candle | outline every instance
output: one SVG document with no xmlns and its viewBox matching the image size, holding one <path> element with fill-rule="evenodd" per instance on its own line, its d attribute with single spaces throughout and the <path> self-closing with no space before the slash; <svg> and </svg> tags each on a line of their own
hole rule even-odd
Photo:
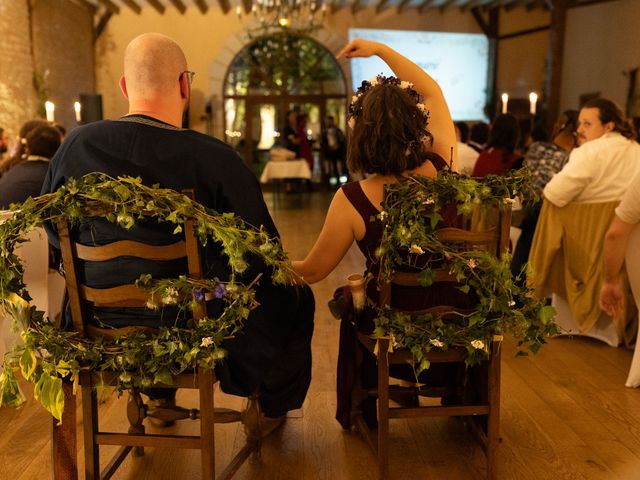
<svg viewBox="0 0 640 480">
<path fill-rule="evenodd" d="M 505 114 L 507 113 L 507 109 L 509 96 L 507 93 L 503 93 L 501 96 L 502 104 L 502 113 Z"/>
<path fill-rule="evenodd" d="M 238 19 L 240 19 L 242 15 L 242 10 L 241 6 L 237 6 L 236 8 L 236 12 Z"/>
<path fill-rule="evenodd" d="M 81 103 L 77 101 L 75 102 L 74 103 L 74 108 L 76 121 L 79 123 L 81 122 Z"/>
<path fill-rule="evenodd" d="M 530 114 L 535 116 L 536 112 L 536 107 L 538 96 L 535 92 L 531 92 L 529 95 L 530 105 Z"/>
<path fill-rule="evenodd" d="M 55 120 L 55 114 L 54 116 L 55 107 L 54 103 L 50 101 L 46 101 L 45 104 L 46 117 L 47 121 L 52 122 L 56 121 Z"/>
</svg>

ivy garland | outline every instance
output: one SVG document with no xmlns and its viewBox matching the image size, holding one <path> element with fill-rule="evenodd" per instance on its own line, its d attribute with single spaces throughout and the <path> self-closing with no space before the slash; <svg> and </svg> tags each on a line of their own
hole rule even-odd
<svg viewBox="0 0 640 480">
<path fill-rule="evenodd" d="M 421 285 L 427 287 L 434 282 L 434 270 L 445 265 L 459 283 L 458 290 L 475 295 L 478 301 L 476 308 L 470 313 L 450 315 L 445 319 L 429 314 L 411 315 L 389 308 L 379 309 L 375 325 L 375 336 L 392 338 L 394 344 L 411 350 L 416 361 L 417 374 L 430 366 L 424 354 L 434 349 L 443 351 L 453 347 L 462 347 L 467 351 L 466 362 L 470 366 L 488 357 L 490 343 L 494 335 L 511 334 L 518 340 L 518 345 L 535 353 L 545 342 L 545 337 L 558 333 L 558 327 L 553 321 L 555 309 L 534 298 L 530 289 L 526 287 L 521 274 L 516 279 L 512 278 L 510 267 L 510 255 L 506 253 L 499 259 L 487 251 L 457 249 L 455 244 L 441 242 L 436 235 L 437 226 L 443 218 L 442 206 L 455 205 L 458 214 L 466 217 L 490 214 L 490 209 L 509 207 L 514 197 L 529 193 L 529 174 L 523 169 L 503 176 L 492 175 L 478 180 L 446 170 L 440 171 L 436 179 L 416 176 L 388 186 L 382 212 L 378 216 L 384 227 L 381 244 L 375 253 L 381 266 L 380 281 L 388 280 L 394 270 L 410 267 L 420 269 L 418 280 Z M 520 349 L 517 355 L 528 355 L 524 349 Z"/>
<path fill-rule="evenodd" d="M 25 379 L 35 384 L 34 396 L 55 418 L 60 419 L 64 408 L 62 378 L 71 378 L 76 388 L 80 370 L 115 371 L 118 375 L 115 387 L 118 392 L 134 387 L 143 388 L 158 382 L 171 384 L 171 376 L 192 367 L 212 368 L 226 355 L 221 342 L 240 331 L 251 310 L 257 306 L 253 288 L 257 278 L 246 287 L 235 279 L 247 269 L 246 255 L 258 256 L 273 271 L 272 280 L 281 284 L 293 282 L 294 274 L 278 239 L 269 236 L 267 232 L 252 227 L 230 213 L 219 214 L 172 190 L 143 185 L 140 178 L 122 177 L 115 178 L 99 173 L 93 173 L 78 179 L 71 179 L 56 192 L 28 200 L 12 209 L 12 214 L 0 227 L 0 302 L 11 319 L 13 329 L 20 332 L 23 343 L 5 355 L 3 372 L 0 376 L 0 405 L 20 406 L 24 401 L 14 373 L 19 370 Z M 230 280 L 226 282 L 215 279 L 195 280 L 182 276 L 176 279 L 153 280 L 149 275 L 140 276 L 136 284 L 153 294 L 147 308 L 159 309 L 166 305 L 190 311 L 210 292 L 221 302 L 221 314 L 216 318 L 204 318 L 183 328 L 176 326 L 160 328 L 154 335 L 138 333 L 111 340 L 106 338 L 88 339 L 56 327 L 29 303 L 30 297 L 23 282 L 23 268 L 14 250 L 28 232 L 46 222 L 53 222 L 65 216 L 72 225 L 81 222 L 96 205 L 109 207 L 106 219 L 126 229 L 130 229 L 138 218 L 154 218 L 158 221 L 175 224 L 174 234 L 180 233 L 186 220 L 191 218 L 201 245 L 205 245 L 211 240 L 220 244 L 228 259 L 231 272 Z"/>
</svg>

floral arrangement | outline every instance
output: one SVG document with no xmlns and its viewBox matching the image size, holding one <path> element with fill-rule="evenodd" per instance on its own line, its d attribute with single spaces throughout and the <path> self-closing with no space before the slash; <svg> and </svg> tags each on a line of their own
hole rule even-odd
<svg viewBox="0 0 640 480">
<path fill-rule="evenodd" d="M 465 216 L 487 214 L 494 208 L 509 208 L 513 197 L 527 191 L 529 183 L 528 173 L 524 169 L 502 176 L 491 176 L 481 179 L 475 179 L 446 170 L 440 172 L 435 179 L 415 176 L 388 186 L 382 212 L 378 216 L 384 227 L 382 242 L 376 253 L 381 269 L 378 281 L 387 281 L 395 270 L 410 267 L 419 269 L 418 281 L 423 287 L 434 283 L 435 269 L 444 267 L 457 279 L 459 291 L 475 296 L 477 304 L 474 310 L 464 314 L 448 314 L 446 319 L 431 314 L 411 315 L 389 308 L 379 309 L 374 335 L 381 337 L 391 337 L 393 344 L 410 349 L 416 359 L 417 373 L 430 366 L 424 354 L 434 349 L 443 351 L 453 347 L 462 347 L 467 351 L 466 361 L 469 366 L 488 357 L 490 343 L 494 335 L 512 333 L 521 345 L 536 353 L 544 343 L 546 336 L 559 333 L 553 320 L 556 310 L 533 297 L 521 278 L 513 279 L 510 269 L 510 256 L 506 252 L 501 259 L 486 251 L 469 251 L 438 239 L 436 229 L 442 219 L 443 207 L 449 205 L 455 206 L 459 215 Z M 518 355 L 527 355 L 526 351 L 520 349 Z"/>
<path fill-rule="evenodd" d="M 21 333 L 22 343 L 5 355 L 3 372 L 0 376 L 0 405 L 20 406 L 24 401 L 15 376 L 18 369 L 25 379 L 35 384 L 34 396 L 56 418 L 60 419 L 64 406 L 62 378 L 71 378 L 76 388 L 80 370 L 113 371 L 118 375 L 114 386 L 119 392 L 132 387 L 142 388 L 159 382 L 170 384 L 172 375 L 193 367 L 211 368 L 226 355 L 221 342 L 240 331 L 244 321 L 256 304 L 253 288 L 257 278 L 247 286 L 235 281 L 247 268 L 246 255 L 258 256 L 272 271 L 271 279 L 277 283 L 292 283 L 294 274 L 278 240 L 269 236 L 265 231 L 249 226 L 232 214 L 219 214 L 172 190 L 142 185 L 140 178 L 122 177 L 114 178 L 96 172 L 78 179 L 71 179 L 56 192 L 31 199 L 12 208 L 12 216 L 0 225 L 0 301 L 12 321 L 13 329 Z M 106 338 L 88 339 L 56 327 L 29 303 L 30 297 L 22 280 L 23 268 L 14 252 L 15 247 L 31 229 L 65 216 L 72 225 L 81 222 L 97 205 L 109 207 L 106 219 L 126 229 L 131 228 L 136 220 L 144 217 L 175 224 L 174 234 L 180 233 L 186 220 L 192 219 L 201 245 L 211 240 L 218 243 L 227 257 L 230 269 L 230 279 L 224 282 L 217 279 L 195 280 L 182 276 L 176 279 L 153 279 L 147 275 L 141 276 L 135 284 L 153 294 L 147 308 L 160 309 L 167 305 L 187 311 L 193 310 L 209 291 L 221 303 L 220 314 L 216 319 L 206 317 L 183 328 L 176 326 L 160 328 L 155 335 L 139 333 L 111 340 Z"/>
<path fill-rule="evenodd" d="M 347 114 L 349 127 L 353 129 L 362 112 L 363 106 L 363 99 L 366 93 L 371 89 L 379 85 L 394 85 L 406 91 L 416 104 L 417 110 L 416 114 L 423 117 L 425 132 L 429 121 L 429 113 L 422 101 L 421 95 L 413 88 L 415 86 L 410 82 L 401 80 L 394 76 L 386 77 L 380 74 L 368 81 L 364 80 L 352 97 Z"/>
</svg>

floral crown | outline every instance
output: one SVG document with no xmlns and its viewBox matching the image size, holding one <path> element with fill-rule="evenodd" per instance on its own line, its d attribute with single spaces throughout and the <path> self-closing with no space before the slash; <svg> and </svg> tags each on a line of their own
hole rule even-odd
<svg viewBox="0 0 640 480">
<path fill-rule="evenodd" d="M 363 107 L 363 98 L 370 89 L 378 85 L 394 85 L 404 89 L 415 102 L 416 106 L 423 117 L 425 130 L 429 120 L 429 113 L 422 101 L 422 97 L 413 87 L 413 83 L 406 81 L 402 81 L 393 76 L 386 77 L 382 74 L 378 74 L 369 81 L 365 80 L 353 95 L 347 113 L 348 123 L 349 127 L 353 129 L 358 118 L 361 116 Z"/>
</svg>

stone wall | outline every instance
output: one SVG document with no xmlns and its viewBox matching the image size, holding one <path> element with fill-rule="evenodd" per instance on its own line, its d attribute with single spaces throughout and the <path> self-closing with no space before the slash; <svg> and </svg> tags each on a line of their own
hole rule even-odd
<svg viewBox="0 0 640 480">
<path fill-rule="evenodd" d="M 93 34 L 92 29 L 93 11 L 85 5 L 66 0 L 0 0 L 0 37 L 2 41 L 2 61 L 0 65 L 0 124 L 12 135 L 16 135 L 22 123 L 41 114 L 41 102 L 33 85 L 34 73 L 43 74 L 48 70 L 49 74 L 45 83 L 47 93 L 45 97 L 56 105 L 55 120 L 69 130 L 76 125 L 73 102 L 77 100 L 80 93 L 95 93 Z"/>
</svg>

